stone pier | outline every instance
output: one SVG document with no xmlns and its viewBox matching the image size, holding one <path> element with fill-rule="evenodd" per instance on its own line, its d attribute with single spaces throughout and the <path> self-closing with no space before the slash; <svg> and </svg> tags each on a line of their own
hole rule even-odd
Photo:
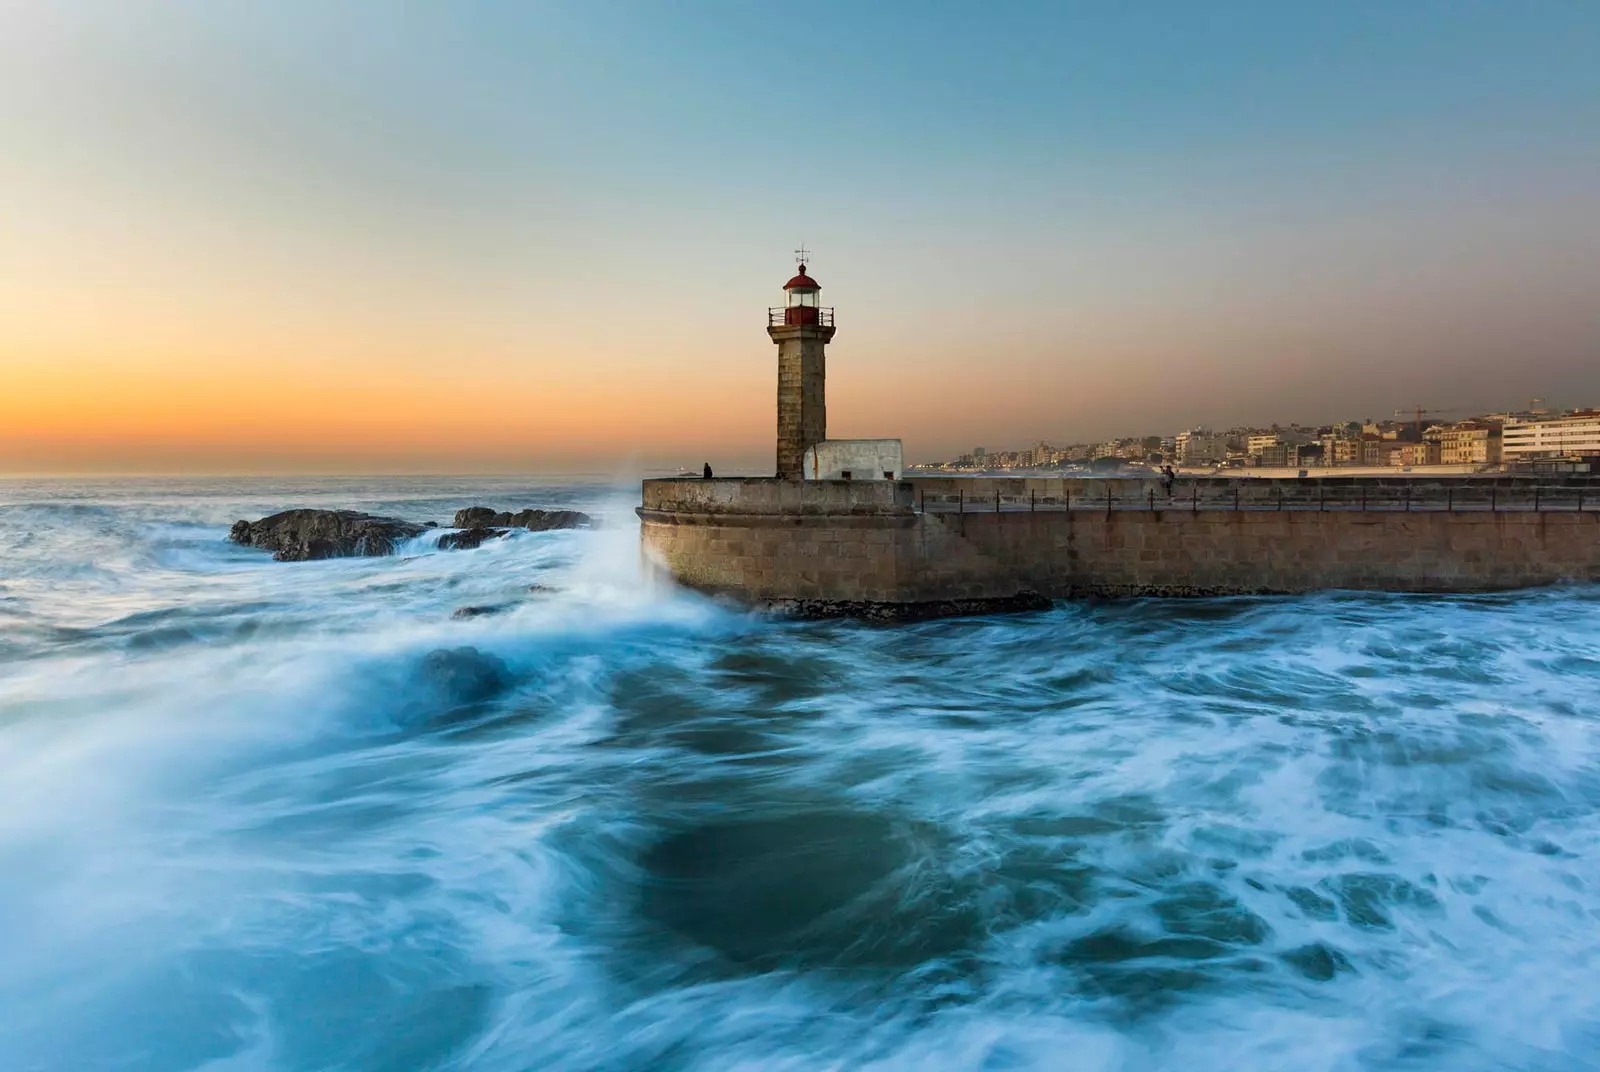
<svg viewBox="0 0 1600 1072">
<path fill-rule="evenodd" d="M 686 586 L 751 604 L 810 617 L 847 616 L 881 620 L 909 620 L 955 614 L 1037 609 L 1049 601 L 964 539 L 941 517 L 915 513 L 911 485 L 903 481 L 795 481 L 761 478 L 648 480 L 644 484 L 641 516 L 644 549 L 648 559 Z"/>
<path fill-rule="evenodd" d="M 900 619 L 1038 607 L 1045 598 L 1297 593 L 1331 588 L 1421 592 L 1488 591 L 1600 579 L 1600 486 L 1583 481 L 1509 479 L 1358 482 L 1179 480 L 1170 491 L 1159 481 L 1025 480 L 789 481 L 769 479 L 655 480 L 644 484 L 643 539 L 647 555 L 684 585 L 758 605 L 805 614 Z"/>
</svg>

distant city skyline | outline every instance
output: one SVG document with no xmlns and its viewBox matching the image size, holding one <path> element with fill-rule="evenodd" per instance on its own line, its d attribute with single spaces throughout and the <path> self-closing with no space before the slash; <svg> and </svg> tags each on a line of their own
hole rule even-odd
<svg viewBox="0 0 1600 1072">
<path fill-rule="evenodd" d="M 1124 429 L 1109 435 L 1082 438 L 1069 436 L 1037 437 L 1024 443 L 1009 440 L 997 441 L 994 445 L 974 444 L 959 453 L 970 454 L 980 449 L 986 453 L 1011 452 L 1044 444 L 1055 446 L 1079 446 L 1158 436 L 1169 439 L 1186 432 L 1204 431 L 1222 433 L 1325 428 L 1351 424 L 1412 427 L 1418 422 L 1413 409 L 1396 409 L 1382 414 L 1305 420 L 1301 419 L 1244 420 L 1224 424 L 1213 422 L 1192 422 L 1173 428 L 1134 430 Z M 1557 414 L 1570 411 L 1593 411 L 1591 406 L 1553 406 L 1540 396 L 1528 396 L 1520 406 L 1454 407 L 1438 410 L 1422 409 L 1423 426 L 1447 425 L 1503 414 Z"/>
<path fill-rule="evenodd" d="M 1400 407 L 1512 406 L 1531 390 L 1561 406 L 1600 400 L 1600 8 L 1593 5 L 1154 3 L 1127 8 L 1052 3 L 807 5 L 800 36 L 789 6 L 470 2 L 391 9 L 287 1 L 264 6 L 89 0 L 67 6 L 0 0 L 0 216 L 0 472 L 626 472 L 681 465 L 759 471 L 772 463 L 774 351 L 762 328 L 802 240 L 840 329 L 829 351 L 829 434 L 902 437 L 908 459 L 948 457 L 982 443 L 1108 438 L 1129 427 L 1219 426 L 1338 413 L 1383 417 Z"/>
<path fill-rule="evenodd" d="M 1417 407 L 1390 417 L 1312 421 L 1246 422 L 1225 427 L 1190 425 L 1175 433 L 1164 431 L 1124 434 L 1096 440 L 1038 440 L 1029 445 L 976 446 L 951 458 L 913 460 L 911 469 L 973 471 L 1071 469 L 1107 460 L 1116 464 L 1277 469 L 1347 469 L 1448 466 L 1479 470 L 1540 468 L 1589 473 L 1600 456 L 1600 407 L 1550 407 L 1545 399 L 1533 397 L 1526 407 L 1439 411 Z"/>
</svg>

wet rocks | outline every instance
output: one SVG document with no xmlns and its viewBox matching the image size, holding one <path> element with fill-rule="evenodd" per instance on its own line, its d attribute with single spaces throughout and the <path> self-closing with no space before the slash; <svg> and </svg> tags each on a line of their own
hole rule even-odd
<svg viewBox="0 0 1600 1072">
<path fill-rule="evenodd" d="M 512 674 L 506 663 L 497 657 L 470 646 L 464 646 L 452 649 L 435 649 L 422 658 L 419 668 L 420 682 L 440 701 L 450 706 L 479 704 L 494 698 L 512 685 Z"/>
<path fill-rule="evenodd" d="M 458 511 L 454 520 L 454 528 L 463 529 L 521 528 L 536 531 L 592 527 L 593 519 L 588 515 L 579 511 L 559 510 L 526 509 L 516 512 L 497 512 L 488 507 L 474 506 Z"/>
<path fill-rule="evenodd" d="M 392 555 L 397 544 L 438 525 L 433 522 L 423 524 L 347 510 L 299 509 L 284 511 L 256 521 L 240 520 L 233 525 L 229 537 L 235 543 L 272 551 L 277 561 L 301 561 L 340 557 Z M 579 511 L 527 509 L 512 514 L 479 506 L 457 511 L 453 527 L 461 531 L 441 533 L 437 545 L 440 550 L 474 549 L 487 540 L 504 537 L 513 527 L 537 531 L 591 527 L 593 518 Z"/>
<path fill-rule="evenodd" d="M 239 520 L 232 527 L 228 539 L 241 545 L 272 551 L 276 561 L 303 561 L 341 557 L 382 556 L 393 554 L 397 543 L 416 536 L 425 530 L 425 526 L 399 519 L 346 510 L 297 509 L 280 512 L 256 521 Z"/>
<path fill-rule="evenodd" d="M 454 550 L 475 549 L 487 540 L 505 536 L 509 530 L 504 528 L 475 527 L 441 534 L 436 545 L 441 550 Z"/>
<path fill-rule="evenodd" d="M 852 619 L 868 623 L 894 624 L 957 616 L 976 616 L 1007 613 L 1021 613 L 1051 609 L 1052 601 L 1036 592 L 1024 591 L 1011 596 L 957 599 L 899 603 L 849 600 L 803 599 L 776 599 L 766 601 L 766 607 L 783 617 L 803 619 Z"/>
<path fill-rule="evenodd" d="M 509 514 L 498 514 L 491 507 L 475 506 L 462 509 L 456 513 L 453 523 L 455 527 L 463 529 L 480 528 L 488 527 L 494 523 L 497 516 L 509 519 Z"/>
<path fill-rule="evenodd" d="M 457 511 L 453 526 L 460 531 L 441 535 L 437 544 L 441 550 L 475 549 L 488 540 L 503 537 L 513 528 L 541 531 L 590 527 L 593 522 L 590 516 L 579 511 L 527 509 L 514 513 L 493 511 L 490 507 L 474 506 Z"/>
<path fill-rule="evenodd" d="M 467 605 L 456 608 L 451 615 L 452 619 L 461 620 L 487 616 L 502 613 L 510 609 L 508 604 L 489 604 L 487 605 Z"/>
</svg>

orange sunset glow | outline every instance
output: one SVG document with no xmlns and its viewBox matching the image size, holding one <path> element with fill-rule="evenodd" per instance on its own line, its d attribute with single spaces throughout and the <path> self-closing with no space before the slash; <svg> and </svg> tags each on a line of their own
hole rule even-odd
<svg viewBox="0 0 1600 1072">
<path fill-rule="evenodd" d="M 1254 91 L 1244 54 L 1260 62 L 1299 30 L 1267 20 L 1254 51 L 1192 27 L 1181 64 L 1065 43 L 1008 66 L 945 51 L 953 28 L 933 20 L 921 51 L 889 25 L 842 8 L 830 14 L 836 42 L 799 72 L 762 62 L 771 26 L 641 12 L 433 12 L 377 28 L 301 6 L 274 20 L 210 13 L 161 21 L 119 4 L 77 10 L 17 5 L 0 46 L 0 199 L 8 223 L 0 254 L 0 471 L 357 472 L 605 471 L 701 464 L 758 470 L 770 464 L 773 352 L 761 328 L 802 240 L 841 328 L 830 355 L 830 427 L 845 435 L 901 435 L 912 459 L 947 456 L 978 443 L 1078 440 L 1207 424 L 1380 415 L 1418 399 L 1487 410 L 1537 394 L 1570 405 L 1600 398 L 1593 288 L 1600 264 L 1600 102 L 1586 65 L 1560 60 L 1583 40 L 1496 30 L 1502 71 L 1534 63 L 1543 74 L 1486 94 L 1471 41 L 1419 31 L 1432 81 L 1415 86 L 1416 54 L 1329 43 L 1320 68 L 1282 75 L 1270 99 Z M 776 107 L 805 85 L 804 149 L 790 151 Z M 1133 17 L 1103 31 L 1141 41 L 1161 24 Z"/>
</svg>

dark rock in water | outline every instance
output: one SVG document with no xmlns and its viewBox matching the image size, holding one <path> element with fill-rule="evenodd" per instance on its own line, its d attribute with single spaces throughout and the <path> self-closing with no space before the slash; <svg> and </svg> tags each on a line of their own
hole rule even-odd
<svg viewBox="0 0 1600 1072">
<path fill-rule="evenodd" d="M 483 703 L 509 688 L 512 682 L 512 675 L 506 663 L 497 657 L 469 646 L 450 649 L 436 649 L 422 659 L 419 675 L 426 686 L 435 692 L 440 700 L 452 705 L 467 705 Z"/>
<path fill-rule="evenodd" d="M 440 535 L 437 546 L 442 550 L 473 549 L 478 547 L 486 540 L 505 536 L 509 530 L 502 528 L 472 527 L 456 532 L 448 532 Z"/>
<path fill-rule="evenodd" d="M 547 511 L 534 509 L 525 509 L 510 516 L 508 523 L 511 527 L 522 528 L 532 531 L 543 531 L 593 527 L 593 519 L 583 512 L 566 510 Z"/>
<path fill-rule="evenodd" d="M 393 553 L 397 542 L 414 537 L 424 530 L 424 526 L 398 519 L 345 510 L 296 509 L 284 511 L 253 522 L 242 519 L 233 525 L 228 539 L 243 545 L 272 551 L 276 561 L 301 561 L 339 557 L 388 555 Z"/>
<path fill-rule="evenodd" d="M 454 521 L 454 527 L 464 529 L 498 527 L 521 528 L 537 531 L 591 527 L 594 520 L 588 515 L 579 511 L 527 509 L 514 513 L 493 511 L 490 507 L 476 506 L 457 511 Z"/>
<path fill-rule="evenodd" d="M 515 513 L 497 512 L 487 507 L 477 506 L 459 510 L 454 519 L 454 527 L 461 531 L 443 534 L 437 543 L 440 550 L 475 549 L 487 540 L 505 536 L 510 528 L 522 528 L 537 531 L 585 527 L 592 525 L 592 520 L 588 515 L 575 511 L 548 511 L 529 509 Z"/>
<path fill-rule="evenodd" d="M 1053 605 L 1051 600 L 1035 592 L 1025 591 L 1011 596 L 999 597 L 962 598 L 909 603 L 893 603 L 868 601 L 808 599 L 778 599 L 766 601 L 766 607 L 783 616 L 804 619 L 825 619 L 846 618 L 870 623 L 893 624 L 947 617 L 1029 612 L 1050 609 Z"/>
<path fill-rule="evenodd" d="M 451 615 L 452 619 L 467 619 L 497 614 L 510 609 L 508 604 L 497 604 L 495 605 L 469 605 L 456 608 Z"/>
<path fill-rule="evenodd" d="M 425 523 L 425 528 L 435 528 L 439 527 L 438 522 L 434 521 L 429 521 Z"/>
<path fill-rule="evenodd" d="M 453 523 L 455 527 L 465 529 L 480 527 L 487 527 L 495 523 L 496 513 L 492 508 L 477 506 L 463 509 L 457 512 Z"/>
<path fill-rule="evenodd" d="M 554 594 L 560 590 L 553 586 L 536 583 L 528 585 L 528 590 L 530 593 L 543 594 Z"/>
</svg>

